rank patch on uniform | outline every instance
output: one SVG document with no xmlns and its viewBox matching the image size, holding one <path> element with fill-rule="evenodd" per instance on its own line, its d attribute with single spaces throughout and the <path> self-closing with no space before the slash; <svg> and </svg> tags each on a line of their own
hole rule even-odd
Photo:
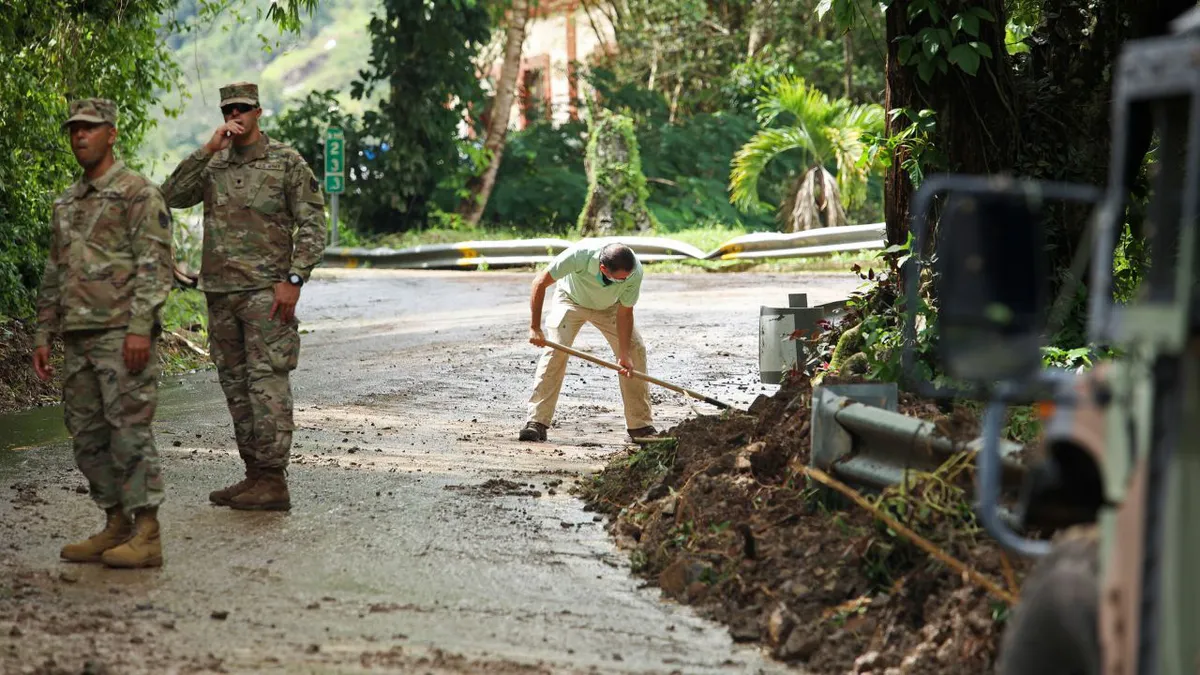
<svg viewBox="0 0 1200 675">
<path fill-rule="evenodd" d="M 164 210 L 165 211 L 160 211 L 158 219 L 161 227 L 165 229 L 169 228 L 170 221 L 170 217 L 168 213 Z"/>
<path fill-rule="evenodd" d="M 316 193 L 320 191 L 319 183 L 315 177 L 312 177 L 310 183 L 310 188 L 312 192 Z"/>
</svg>

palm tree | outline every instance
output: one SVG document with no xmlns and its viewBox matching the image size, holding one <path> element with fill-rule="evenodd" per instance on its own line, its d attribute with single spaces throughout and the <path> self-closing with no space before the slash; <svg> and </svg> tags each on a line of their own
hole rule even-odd
<svg viewBox="0 0 1200 675">
<path fill-rule="evenodd" d="M 884 126 L 884 109 L 876 104 L 855 104 L 845 98 L 833 99 L 798 78 L 780 78 L 765 88 L 763 101 L 757 107 L 761 130 L 740 149 L 733 159 L 730 180 L 731 202 L 744 211 L 761 211 L 769 207 L 758 198 L 758 183 L 766 165 L 779 155 L 794 150 L 801 151 L 809 167 L 795 182 L 779 212 L 785 231 L 799 231 L 821 226 L 846 225 L 845 205 L 859 204 L 866 194 L 867 177 L 874 168 L 864 155 L 867 147 L 862 138 L 867 133 L 881 133 Z M 788 126 L 770 127 L 784 115 Z"/>
</svg>

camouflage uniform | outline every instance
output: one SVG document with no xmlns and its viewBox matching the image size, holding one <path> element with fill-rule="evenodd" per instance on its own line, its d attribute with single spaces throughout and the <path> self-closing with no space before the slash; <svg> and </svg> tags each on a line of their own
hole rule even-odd
<svg viewBox="0 0 1200 675">
<path fill-rule="evenodd" d="M 82 177 L 54 201 L 51 245 L 38 300 L 38 328 L 34 345 L 47 346 L 52 333 L 63 333 L 65 348 L 63 393 L 66 425 L 73 437 L 76 464 L 89 481 L 91 497 L 104 510 L 120 507 L 126 514 L 158 506 L 163 500 L 163 483 L 151 426 L 156 407 L 158 366 L 152 338 L 149 363 L 140 373 L 128 373 L 122 353 L 126 334 L 154 337 L 158 334 L 158 315 L 173 285 L 172 221 L 161 191 L 150 181 L 118 161 L 101 177 L 93 181 Z M 72 102 L 70 121 L 116 124 L 116 105 L 102 98 Z"/>
<path fill-rule="evenodd" d="M 324 251 L 326 228 L 323 197 L 315 176 L 301 155 L 292 148 L 265 135 L 256 143 L 243 149 L 232 146 L 211 155 L 203 146 L 182 162 L 162 186 L 170 206 L 178 209 L 204 203 L 203 249 L 199 288 L 207 294 L 210 348 L 233 421 L 239 452 L 248 469 L 280 470 L 287 468 L 293 429 L 293 407 L 288 373 L 296 367 L 300 343 L 297 320 L 286 323 L 269 317 L 274 300 L 274 285 L 294 272 L 306 282 Z M 234 103 L 259 104 L 256 85 L 239 83 L 221 88 L 222 106 Z"/>
</svg>

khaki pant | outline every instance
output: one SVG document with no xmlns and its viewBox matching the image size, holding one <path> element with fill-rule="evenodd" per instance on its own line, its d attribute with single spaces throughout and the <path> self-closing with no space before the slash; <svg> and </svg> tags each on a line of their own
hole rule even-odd
<svg viewBox="0 0 1200 675">
<path fill-rule="evenodd" d="M 570 347 L 585 322 L 594 325 L 608 341 L 615 354 L 619 347 L 617 327 L 617 303 L 605 310 L 592 310 L 577 305 L 566 296 L 564 292 L 556 288 L 551 307 L 547 318 L 545 331 L 547 339 Z M 547 426 L 551 423 L 566 371 L 569 355 L 549 347 L 545 347 L 536 370 L 534 390 L 529 401 L 527 421 L 537 422 Z M 618 375 L 627 429 L 637 429 L 652 425 L 651 407 L 648 383 L 643 380 Z M 635 326 L 631 334 L 630 354 L 635 370 L 646 373 L 646 349 Z"/>
</svg>

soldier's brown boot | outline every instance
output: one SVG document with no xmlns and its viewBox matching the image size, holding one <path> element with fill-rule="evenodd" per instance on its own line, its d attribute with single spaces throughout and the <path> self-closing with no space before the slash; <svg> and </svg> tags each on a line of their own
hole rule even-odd
<svg viewBox="0 0 1200 675">
<path fill-rule="evenodd" d="M 83 541 L 65 545 L 62 549 L 60 554 L 63 559 L 73 562 L 100 562 L 102 554 L 107 550 L 119 546 L 133 535 L 133 524 L 119 506 L 106 509 L 107 519 L 106 526 L 102 531 Z"/>
<path fill-rule="evenodd" d="M 289 510 L 291 505 L 284 469 L 261 469 L 257 479 L 250 488 L 230 500 L 229 507 L 240 510 Z"/>
<path fill-rule="evenodd" d="M 123 544 L 103 552 L 102 561 L 108 567 L 126 568 L 160 567 L 163 562 L 159 525 L 157 518 L 157 508 L 145 508 L 135 512 L 134 525 L 134 536 Z"/>
<path fill-rule="evenodd" d="M 209 498 L 212 503 L 222 506 L 228 506 L 233 498 L 252 487 L 258 477 L 258 470 L 253 467 L 247 466 L 244 479 L 239 482 L 225 488 L 211 492 Z"/>
</svg>

